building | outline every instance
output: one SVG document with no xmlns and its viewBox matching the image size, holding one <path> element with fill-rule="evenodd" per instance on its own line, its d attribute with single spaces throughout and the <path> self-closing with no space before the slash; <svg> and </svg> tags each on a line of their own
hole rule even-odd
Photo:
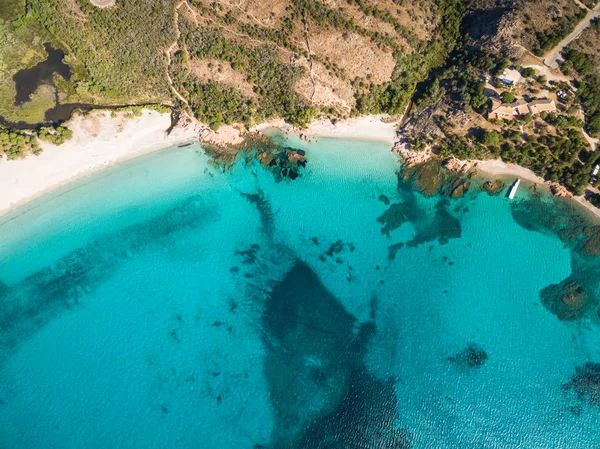
<svg viewBox="0 0 600 449">
<path fill-rule="evenodd" d="M 503 84 L 511 86 L 516 85 L 522 78 L 522 77 L 519 71 L 512 69 L 506 69 L 498 78 Z"/>
<path fill-rule="evenodd" d="M 556 106 L 554 100 L 542 99 L 544 100 L 536 100 L 529 102 L 523 99 L 520 99 L 510 104 L 502 103 L 498 98 L 491 98 L 492 105 L 488 115 L 488 119 L 497 119 L 514 120 L 528 114 L 535 115 L 544 112 L 552 112 L 556 111 Z"/>
</svg>

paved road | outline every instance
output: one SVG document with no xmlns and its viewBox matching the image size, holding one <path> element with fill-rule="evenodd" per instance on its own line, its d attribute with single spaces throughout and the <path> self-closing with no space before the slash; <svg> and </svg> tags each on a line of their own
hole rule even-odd
<svg viewBox="0 0 600 449">
<path fill-rule="evenodd" d="M 545 65 L 553 69 L 557 69 L 559 66 L 559 62 L 562 62 L 562 58 L 561 53 L 565 47 L 569 45 L 574 40 L 591 24 L 592 20 L 600 16 L 600 2 L 591 10 L 589 10 L 586 16 L 567 37 L 566 37 L 554 48 L 546 56 L 544 60 Z"/>
</svg>

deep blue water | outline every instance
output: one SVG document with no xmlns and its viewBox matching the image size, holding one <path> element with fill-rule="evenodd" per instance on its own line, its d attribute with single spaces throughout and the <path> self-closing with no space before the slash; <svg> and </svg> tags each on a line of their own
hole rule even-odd
<svg viewBox="0 0 600 449">
<path fill-rule="evenodd" d="M 579 253 L 543 226 L 559 203 L 537 199 L 523 187 L 515 202 L 471 190 L 464 198 L 424 197 L 398 180 L 399 162 L 382 143 L 322 139 L 317 145 L 291 140 L 290 145 L 305 149 L 310 164 L 294 182 L 276 182 L 267 170 L 242 160 L 227 172 L 213 165 L 199 147 L 171 149 L 118 166 L 38 200 L 0 220 L 0 448 L 66 448 L 586 448 L 600 447 L 600 377 L 582 369 L 587 362 L 600 363 L 600 332 L 597 305 L 597 259 Z M 574 319 L 561 319 L 542 303 L 541 290 L 570 278 L 585 286 L 590 306 Z"/>
</svg>

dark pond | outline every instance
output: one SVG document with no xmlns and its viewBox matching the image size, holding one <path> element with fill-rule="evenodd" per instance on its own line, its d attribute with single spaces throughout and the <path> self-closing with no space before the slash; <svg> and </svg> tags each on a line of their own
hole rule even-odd
<svg viewBox="0 0 600 449">
<path fill-rule="evenodd" d="M 53 74 L 56 73 L 61 76 L 66 80 L 71 79 L 71 71 L 68 65 L 64 63 L 64 53 L 62 50 L 54 49 L 49 43 L 45 43 L 44 45 L 48 55 L 47 59 L 30 68 L 24 69 L 16 73 L 13 77 L 16 89 L 15 101 L 15 105 L 19 105 L 30 100 L 31 96 L 41 84 L 53 84 Z"/>
</svg>

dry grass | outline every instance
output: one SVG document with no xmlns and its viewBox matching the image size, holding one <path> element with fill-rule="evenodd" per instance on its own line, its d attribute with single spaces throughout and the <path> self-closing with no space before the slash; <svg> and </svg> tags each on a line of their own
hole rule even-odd
<svg viewBox="0 0 600 449">
<path fill-rule="evenodd" d="M 223 15 L 229 12 L 241 23 L 248 23 L 273 28 L 278 28 L 281 24 L 282 18 L 287 15 L 287 8 L 292 5 L 290 0 L 263 0 L 259 1 L 253 0 L 222 0 L 218 2 L 218 14 Z M 211 7 L 215 2 L 212 0 L 201 0 L 207 7 Z"/>
<path fill-rule="evenodd" d="M 536 32 L 545 32 L 554 29 L 556 26 L 555 19 L 562 17 L 570 17 L 574 16 L 582 10 L 574 0 L 531 0 L 524 3 L 523 7 L 515 16 L 516 22 L 514 28 L 516 34 L 512 36 L 530 50 L 535 48 L 537 41 L 535 35 Z"/>
<path fill-rule="evenodd" d="M 190 62 L 191 73 L 199 79 L 205 81 L 211 80 L 237 89 L 245 98 L 256 98 L 257 96 L 253 90 L 254 86 L 246 80 L 246 76 L 241 72 L 232 69 L 230 63 L 226 61 L 198 59 L 192 59 Z"/>
<path fill-rule="evenodd" d="M 353 94 L 353 90 L 349 82 L 343 81 L 329 73 L 325 66 L 318 62 L 313 61 L 312 68 L 312 78 L 308 71 L 309 63 L 304 59 L 299 62 L 307 68 L 306 74 L 295 84 L 295 90 L 313 103 L 320 106 L 333 107 L 340 111 L 348 113 L 355 105 L 355 99 Z"/>
<path fill-rule="evenodd" d="M 359 77 L 366 78 L 370 76 L 373 82 L 379 84 L 390 80 L 395 66 L 393 55 L 378 48 L 368 38 L 352 33 L 342 33 L 335 30 L 320 31 L 310 32 L 309 38 L 312 51 L 322 58 L 334 61 L 338 67 L 344 70 L 349 80 Z"/>
<path fill-rule="evenodd" d="M 596 73 L 600 73 L 600 30 L 594 26 L 590 26 L 582 33 L 580 37 L 571 43 L 569 47 L 579 51 L 588 55 L 592 58 Z"/>
</svg>

